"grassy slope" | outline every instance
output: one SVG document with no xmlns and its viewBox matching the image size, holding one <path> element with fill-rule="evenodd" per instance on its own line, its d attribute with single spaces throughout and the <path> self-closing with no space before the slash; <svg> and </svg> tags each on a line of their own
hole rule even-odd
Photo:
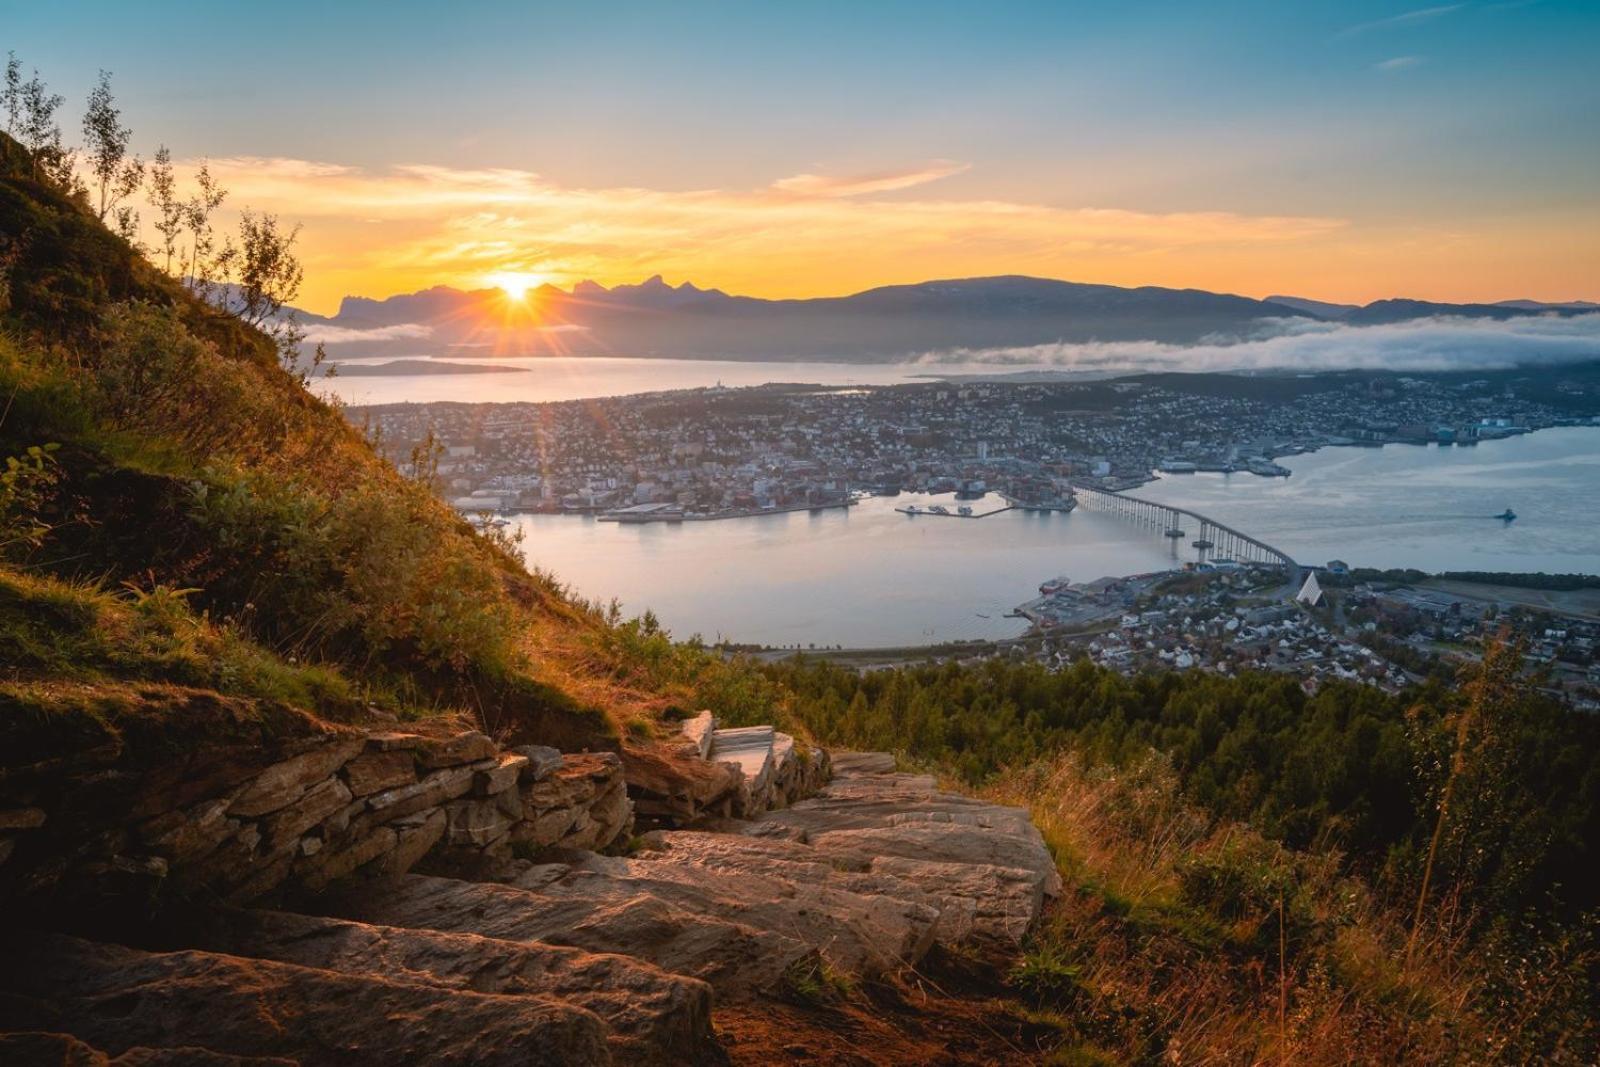
<svg viewBox="0 0 1600 1067">
<path fill-rule="evenodd" d="M 50 532 L 37 544 L 0 548 L 11 565 L 0 584 L 0 655 L 24 666 L 28 684 L 69 676 L 81 685 L 144 676 L 291 701 L 329 719 L 351 720 L 373 705 L 389 716 L 478 723 L 505 737 L 572 748 L 605 747 L 656 733 L 659 716 L 699 703 L 700 677 L 722 669 L 710 655 L 673 656 L 670 672 L 636 657 L 654 635 L 633 641 L 598 609 L 573 602 L 550 580 L 528 574 L 512 547 L 480 536 L 426 491 L 379 458 L 336 408 L 316 398 L 278 364 L 269 339 L 195 298 L 69 199 L 29 178 L 26 155 L 0 134 L 0 261 L 11 260 L 0 281 L 0 462 L 35 445 L 53 444 L 50 484 L 36 511 Z M 156 605 L 170 615 L 159 635 L 147 625 Z M 46 600 L 63 608 L 25 618 Z"/>
</svg>

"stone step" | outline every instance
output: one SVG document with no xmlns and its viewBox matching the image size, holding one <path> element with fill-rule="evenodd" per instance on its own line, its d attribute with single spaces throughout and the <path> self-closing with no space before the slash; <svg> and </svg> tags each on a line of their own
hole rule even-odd
<svg viewBox="0 0 1600 1067">
<path fill-rule="evenodd" d="M 748 836 L 723 832 L 671 831 L 647 835 L 650 850 L 639 853 L 634 862 L 640 871 L 691 867 L 735 876 L 828 887 L 858 896 L 892 898 L 926 907 L 937 913 L 933 939 L 946 947 L 1010 948 L 1022 941 L 1043 909 L 1043 879 L 1036 871 L 985 864 L 949 863 L 884 856 L 842 863 L 840 856 L 787 838 Z"/>
<path fill-rule="evenodd" d="M 712 732 L 709 758 L 712 762 L 736 764 L 750 783 L 752 798 L 764 797 L 770 782 L 773 766 L 773 749 L 776 731 L 770 725 L 735 728 L 717 729 Z"/>
<path fill-rule="evenodd" d="M 627 858 L 590 855 L 572 865 L 552 882 L 544 869 L 536 868 L 524 876 L 521 884 L 537 886 L 540 893 L 620 899 L 641 895 L 700 914 L 795 939 L 816 948 L 833 969 L 858 977 L 877 977 L 917 963 L 932 945 L 940 910 L 922 901 L 877 892 L 859 893 L 819 871 L 722 867 L 680 861 L 675 851 L 644 849 Z"/>
<path fill-rule="evenodd" d="M 711 988 L 697 979 L 671 974 L 627 955 L 591 953 L 572 948 L 498 940 L 475 935 L 373 925 L 323 917 L 265 910 L 214 909 L 186 915 L 182 929 L 166 932 L 163 947 L 198 949 L 356 975 L 384 975 L 446 988 L 483 993 L 548 996 L 590 1011 L 605 1021 L 612 1053 L 618 1063 L 657 1065 L 717 1062 L 720 1052 L 711 1029 Z"/>
<path fill-rule="evenodd" d="M 0 949 L 0 1031 L 44 1031 L 67 1034 L 115 1057 L 141 1046 L 169 1050 L 199 1048 L 233 1056 L 280 1057 L 308 1067 L 371 1063 L 592 1065 L 611 1063 L 604 1022 L 591 1012 L 549 998 L 465 992 L 370 975 L 357 976 L 283 963 L 195 951 L 155 953 L 52 934 L 11 936 Z"/>
<path fill-rule="evenodd" d="M 298 1067 L 295 1061 L 280 1057 L 235 1056 L 197 1047 L 154 1049 L 142 1046 L 131 1048 L 116 1058 L 68 1034 L 40 1032 L 0 1033 L 0 1063 L 17 1067 L 32 1065 L 54 1065 L 58 1067 Z"/>
<path fill-rule="evenodd" d="M 871 869 L 882 858 L 893 857 L 921 863 L 961 864 L 1030 872 L 1040 893 L 1054 897 L 1062 890 L 1058 870 L 1028 812 L 941 790 L 932 776 L 895 773 L 887 754 L 845 753 L 834 758 L 834 779 L 815 795 L 784 810 L 765 813 L 750 820 L 743 832 L 754 835 L 789 837 L 827 855 L 832 862 L 857 869 Z"/>
<path fill-rule="evenodd" d="M 791 969 L 817 957 L 816 949 L 793 937 L 726 919 L 684 894 L 651 893 L 561 864 L 533 866 L 515 885 L 465 881 L 419 875 L 408 875 L 380 893 L 360 892 L 329 898 L 321 903 L 325 914 L 381 925 L 474 934 L 506 941 L 537 942 L 633 956 L 672 973 L 698 978 L 710 983 L 720 999 L 749 996 L 781 988 Z"/>
</svg>

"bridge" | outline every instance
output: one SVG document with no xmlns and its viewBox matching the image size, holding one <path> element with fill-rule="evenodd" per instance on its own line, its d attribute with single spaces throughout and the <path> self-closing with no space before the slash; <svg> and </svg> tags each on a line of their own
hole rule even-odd
<svg viewBox="0 0 1600 1067">
<path fill-rule="evenodd" d="M 1298 566 L 1287 553 L 1231 527 L 1189 510 L 1132 497 L 1122 493 L 1076 485 L 1077 498 L 1088 507 L 1116 514 L 1147 527 L 1162 531 L 1176 544 L 1181 540 L 1189 540 L 1192 546 L 1199 549 L 1201 559 L 1230 559 L 1244 562 L 1283 566 L 1293 574 Z M 1194 528 L 1186 529 L 1185 520 Z"/>
</svg>

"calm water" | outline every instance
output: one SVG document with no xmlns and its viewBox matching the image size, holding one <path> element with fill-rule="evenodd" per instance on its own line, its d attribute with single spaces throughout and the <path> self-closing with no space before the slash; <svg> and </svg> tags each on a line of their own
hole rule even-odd
<svg viewBox="0 0 1600 1067">
<path fill-rule="evenodd" d="M 1354 565 L 1438 570 L 1491 570 L 1600 573 L 1600 428 L 1562 428 L 1466 447 L 1388 445 L 1380 449 L 1334 448 L 1278 461 L 1293 471 L 1290 478 L 1265 479 L 1246 474 L 1171 475 L 1133 491 L 1133 495 L 1186 507 L 1243 530 L 1310 564 L 1340 558 Z M 1520 516 L 1510 524 L 1487 518 L 1509 507 Z"/>
<path fill-rule="evenodd" d="M 1078 581 L 1176 566 L 1194 552 L 1109 515 L 1081 509 L 1065 516 L 1011 511 L 979 520 L 901 516 L 895 507 L 953 500 L 907 494 L 868 500 L 853 508 L 702 523 L 627 526 L 568 516 L 520 516 L 529 560 L 557 574 L 588 598 L 619 598 L 630 614 L 653 608 L 673 633 L 776 645 L 833 644 L 870 647 L 1016 635 L 1023 625 L 1003 614 L 1034 595 L 1040 581 L 1064 574 Z M 1334 448 L 1284 461 L 1295 473 L 1286 479 L 1196 474 L 1167 477 L 1138 491 L 1139 495 L 1191 508 L 1263 538 L 1308 563 L 1340 558 L 1361 566 L 1600 573 L 1600 429 L 1561 429 L 1465 448 L 1391 446 L 1381 449 Z M 1521 516 L 1509 525 L 1487 517 L 1509 506 Z M 998 503 L 993 497 L 973 504 L 979 512 Z"/>
<path fill-rule="evenodd" d="M 440 401 L 477 402 L 548 402 L 712 386 L 755 386 L 775 381 L 831 385 L 886 385 L 921 380 L 933 375 L 991 374 L 997 369 L 993 365 L 944 363 L 856 364 L 816 362 L 754 362 L 636 358 L 551 357 L 443 361 L 526 367 L 527 374 L 398 375 L 389 377 L 339 376 L 314 382 L 316 391 L 337 396 L 352 405 Z M 397 356 L 338 361 L 352 363 L 380 363 L 403 357 Z M 1006 373 L 1050 368 L 1006 366 Z"/>
<path fill-rule="evenodd" d="M 1011 511 L 978 520 L 901 515 L 893 509 L 912 503 L 954 505 L 953 498 L 904 494 L 896 498 L 872 498 L 850 508 L 695 523 L 626 525 L 560 515 L 517 516 L 526 536 L 523 547 L 530 562 L 554 572 L 585 597 L 620 600 L 630 614 L 652 608 L 673 633 L 778 645 L 809 644 L 879 647 L 1020 634 L 1025 624 L 1002 614 L 1036 595 L 1038 583 L 1064 573 L 1077 581 L 1177 566 L 1166 538 L 1082 508 L 1066 515 Z M 979 513 L 1002 503 L 991 497 L 970 503 Z"/>
</svg>

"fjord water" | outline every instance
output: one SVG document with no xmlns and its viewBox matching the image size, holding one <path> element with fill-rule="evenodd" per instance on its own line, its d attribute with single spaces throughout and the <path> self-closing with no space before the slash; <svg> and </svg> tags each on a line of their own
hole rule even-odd
<svg viewBox="0 0 1600 1067">
<path fill-rule="evenodd" d="M 950 363 L 917 363 L 857 364 L 833 362 L 775 362 L 614 357 L 464 358 L 435 361 L 519 368 L 517 373 L 354 375 L 318 378 L 313 386 L 321 395 L 337 397 L 352 406 L 411 402 L 554 402 L 714 386 L 743 387 L 779 382 L 845 386 L 891 385 L 923 380 L 936 376 L 995 373 L 994 365 Z M 372 364 L 427 357 L 393 356 L 339 362 Z M 1051 369 L 1031 366 L 1007 367 L 1006 372 Z"/>
<path fill-rule="evenodd" d="M 1131 492 L 1134 496 L 1195 510 L 1258 537 L 1305 563 L 1320 564 L 1338 558 L 1356 566 L 1417 568 L 1428 571 L 1466 570 L 1600 574 L 1600 427 L 1555 428 L 1467 447 L 1394 445 L 1377 448 L 1338 447 L 1278 460 L 1293 472 L 1289 478 L 1264 479 L 1247 474 L 1188 474 L 1167 476 Z M 1509 507 L 1519 516 L 1510 524 L 1491 518 Z"/>
<path fill-rule="evenodd" d="M 630 615 L 651 608 L 675 635 L 776 645 L 900 646 L 1018 635 L 1025 625 L 1003 614 L 1036 595 L 1038 583 L 1064 573 L 1078 581 L 1178 566 L 1170 545 L 1160 535 L 1081 508 L 1069 515 L 1010 511 L 980 519 L 902 515 L 894 509 L 910 504 L 955 506 L 954 498 L 904 494 L 896 498 L 870 498 L 853 507 L 681 524 L 625 525 L 563 515 L 521 515 L 512 519 L 525 533 L 523 551 L 531 564 L 555 573 L 583 597 L 607 601 L 616 596 Z M 1004 504 L 991 496 L 970 504 L 979 513 Z"/>
<path fill-rule="evenodd" d="M 1034 595 L 1039 582 L 1063 574 L 1078 581 L 1180 566 L 1195 554 L 1154 532 L 1085 508 L 1066 515 L 1012 511 L 977 520 L 901 515 L 894 508 L 954 500 L 907 494 L 867 500 L 852 508 L 683 524 L 623 525 L 564 515 L 518 515 L 528 561 L 560 576 L 580 595 L 605 602 L 617 597 L 630 615 L 652 608 L 673 633 L 775 645 L 898 646 L 1017 635 L 1023 624 L 1003 614 Z M 1271 480 L 1247 474 L 1171 476 L 1134 491 L 1135 495 L 1187 507 L 1264 539 L 1309 564 L 1339 558 L 1357 566 L 1600 573 L 1600 428 L 1554 429 L 1466 448 L 1389 446 L 1382 449 L 1334 448 L 1282 460 L 1294 475 Z M 1510 506 L 1520 517 L 1510 525 L 1489 517 Z M 993 496 L 972 505 L 980 513 L 1000 503 Z"/>
</svg>

